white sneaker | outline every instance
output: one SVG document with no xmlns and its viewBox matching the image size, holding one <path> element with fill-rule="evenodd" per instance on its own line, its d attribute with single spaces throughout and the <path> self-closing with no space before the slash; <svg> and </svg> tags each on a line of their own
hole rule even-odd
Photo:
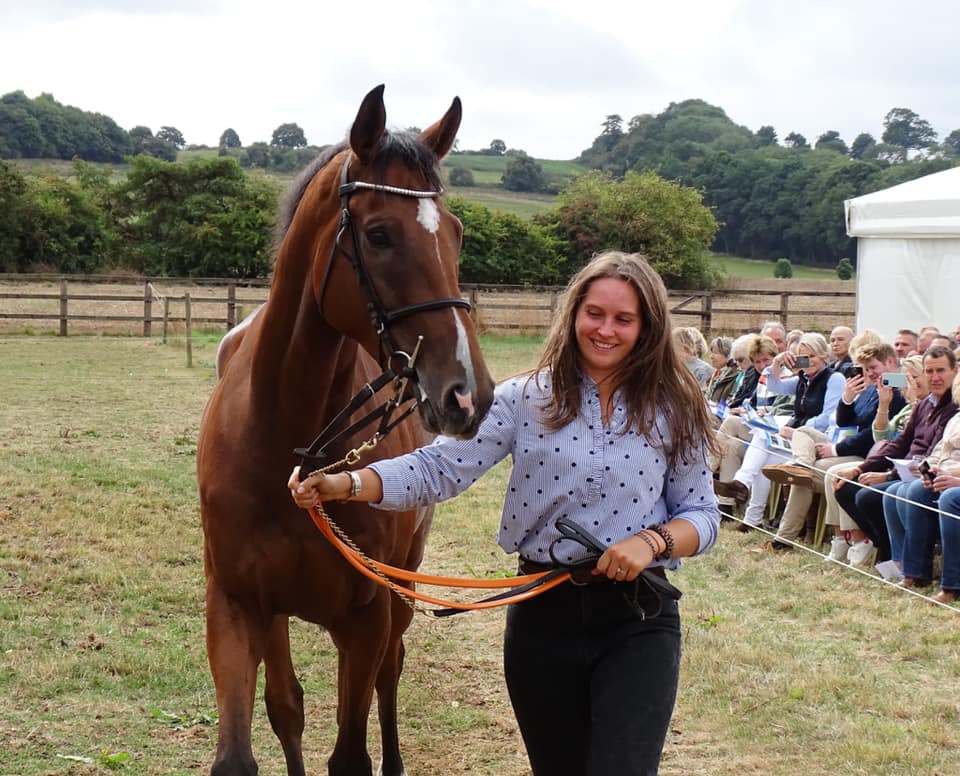
<svg viewBox="0 0 960 776">
<path fill-rule="evenodd" d="M 876 546 L 868 539 L 866 538 L 861 541 L 853 543 L 849 548 L 847 554 L 847 561 L 851 566 L 872 568 L 873 562 L 876 552 Z"/>
<path fill-rule="evenodd" d="M 845 537 L 841 535 L 835 535 L 831 541 L 830 550 L 825 560 L 835 561 L 841 563 L 846 563 L 850 546 Z"/>
</svg>

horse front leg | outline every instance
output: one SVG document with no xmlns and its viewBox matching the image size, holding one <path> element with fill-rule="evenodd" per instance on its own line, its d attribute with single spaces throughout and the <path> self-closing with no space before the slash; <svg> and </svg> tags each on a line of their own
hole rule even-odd
<svg viewBox="0 0 960 776">
<path fill-rule="evenodd" d="M 219 719 L 217 751 L 210 776 L 255 776 L 259 770 L 251 748 L 251 726 L 258 667 L 262 657 L 265 633 L 263 626 L 253 617 L 225 594 L 213 579 L 208 579 L 206 601 L 206 639 L 208 658 L 215 686 Z"/>
<path fill-rule="evenodd" d="M 376 682 L 376 688 L 378 700 L 378 712 L 383 753 L 379 776 L 406 776 L 400 751 L 397 708 L 399 679 L 402 672 L 405 650 L 402 638 L 413 617 L 413 610 L 404 600 L 397 596 L 392 597 L 392 607 L 391 630 L 386 652 Z"/>
<path fill-rule="evenodd" d="M 386 590 L 379 590 L 369 605 L 350 613 L 337 629 L 330 632 L 339 654 L 338 685 L 338 736 L 327 767 L 329 776 L 372 776 L 371 760 L 366 745 L 368 715 L 371 707 L 375 682 L 385 655 L 390 631 L 391 610 L 389 597 L 393 594 Z"/>
<path fill-rule="evenodd" d="M 290 654 L 289 631 L 289 618 L 285 616 L 275 616 L 268 632 L 264 658 L 265 668 L 265 702 L 270 723 L 282 746 L 286 761 L 288 776 L 305 776 L 302 753 L 302 738 L 304 723 L 303 689 L 296 677 Z"/>
</svg>

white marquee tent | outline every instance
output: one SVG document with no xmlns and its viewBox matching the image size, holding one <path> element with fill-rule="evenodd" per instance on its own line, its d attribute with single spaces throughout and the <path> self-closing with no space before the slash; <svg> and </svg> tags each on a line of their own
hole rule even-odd
<svg viewBox="0 0 960 776">
<path fill-rule="evenodd" d="M 847 235 L 858 238 L 857 261 L 857 330 L 871 327 L 891 341 L 899 328 L 915 329 L 933 323 L 944 331 L 952 331 L 960 322 L 960 166 L 866 195 L 844 201 Z"/>
</svg>

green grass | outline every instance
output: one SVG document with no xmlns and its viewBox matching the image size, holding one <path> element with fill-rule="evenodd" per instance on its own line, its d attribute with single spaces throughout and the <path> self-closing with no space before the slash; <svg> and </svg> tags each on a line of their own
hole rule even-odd
<svg viewBox="0 0 960 776">
<path fill-rule="evenodd" d="M 212 386 L 216 334 L 208 332 L 194 343 L 194 369 L 185 369 L 183 348 L 133 338 L 0 336 L 0 542 L 0 774 L 76 776 L 116 769 L 129 774 L 195 774 L 210 769 L 216 741 L 215 700 L 204 649 L 202 544 L 194 476 L 196 435 L 203 406 Z M 723 529 L 719 545 L 703 557 L 689 560 L 673 581 L 683 590 L 684 644 L 680 692 L 661 771 L 664 776 L 757 774 L 887 776 L 960 773 L 960 712 L 955 691 L 960 680 L 959 614 L 937 608 L 805 552 L 777 556 L 747 552 L 763 538 Z M 525 776 L 528 772 L 500 673 L 501 610 L 437 620 L 417 616 L 408 634 L 406 664 L 400 695 L 402 745 L 409 773 Z M 424 570 L 451 574 L 504 575 L 515 566 L 493 543 L 508 469 L 505 461 L 466 494 L 438 508 L 426 553 Z M 305 754 L 308 772 L 323 773 L 334 739 L 336 657 L 328 638 L 313 625 L 292 621 L 293 663 L 306 692 Z M 542 340 L 489 337 L 481 342 L 495 376 L 501 379 L 535 362 Z M 254 718 L 254 750 L 264 775 L 283 773 L 282 756 L 263 711 L 261 683 Z M 370 749 L 377 761 L 376 721 L 372 718 Z"/>
<path fill-rule="evenodd" d="M 762 279 L 773 278 L 775 262 L 771 261 L 755 260 L 736 257 L 726 254 L 714 253 L 714 260 L 732 277 Z M 835 269 L 811 267 L 793 264 L 793 279 L 838 280 Z"/>
<path fill-rule="evenodd" d="M 533 216 L 556 207 L 556 196 L 544 194 L 513 192 L 497 187 L 449 187 L 448 192 L 452 195 L 461 197 L 466 201 L 482 205 L 493 211 L 508 213 L 527 219 Z"/>
</svg>

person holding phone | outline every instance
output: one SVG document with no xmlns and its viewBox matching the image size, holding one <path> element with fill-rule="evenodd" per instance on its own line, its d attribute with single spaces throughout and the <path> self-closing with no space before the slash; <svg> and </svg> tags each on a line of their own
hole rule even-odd
<svg viewBox="0 0 960 776">
<path fill-rule="evenodd" d="M 928 456 L 942 436 L 945 426 L 958 410 L 958 406 L 953 400 L 951 388 L 957 373 L 957 360 L 952 350 L 942 346 L 930 346 L 923 357 L 923 366 L 929 393 L 926 398 L 918 402 L 907 425 L 899 435 L 880 450 L 874 450 L 862 463 L 838 473 L 834 483 L 836 497 L 839 504 L 857 524 L 876 549 L 876 560 L 880 562 L 891 559 L 891 536 L 887 527 L 884 501 L 887 491 L 892 490 L 891 499 L 903 485 L 889 459 L 907 459 L 917 456 Z M 860 486 L 869 484 L 869 489 Z"/>
<path fill-rule="evenodd" d="M 940 537 L 941 522 L 956 519 L 939 513 L 938 506 L 942 492 L 960 485 L 960 414 L 955 414 L 946 424 L 941 438 L 933 449 L 918 465 L 919 478 L 901 487 L 897 493 L 906 500 L 884 498 L 883 504 L 884 517 L 890 538 L 892 560 L 900 566 L 903 574 L 902 587 L 925 587 L 932 582 L 934 546 Z M 950 569 L 946 569 L 946 577 L 942 584 L 941 598 L 955 600 L 960 584 Z M 952 381 L 951 393 L 954 403 L 960 404 L 960 374 Z M 944 550 L 944 567 L 949 566 Z"/>
<path fill-rule="evenodd" d="M 519 556 L 520 570 L 526 573 L 583 559 L 585 548 L 561 539 L 557 519 L 573 520 L 606 547 L 584 584 L 564 584 L 508 609 L 504 639 L 504 668 L 508 690 L 534 775 L 656 774 L 676 697 L 680 663 L 681 626 L 677 600 L 655 598 L 640 572 L 663 576 L 684 558 L 706 552 L 718 539 L 719 515 L 705 458 L 714 434 L 701 388 L 672 345 L 669 307 L 664 283 L 643 256 L 612 251 L 596 256 L 571 280 L 538 365 L 533 371 L 507 380 L 497 387 L 493 405 L 473 439 L 442 437 L 417 451 L 352 472 L 301 478 L 296 468 L 287 484 L 296 503 L 304 508 L 329 499 L 363 500 L 386 510 L 432 504 L 460 494 L 498 462 L 510 455 L 512 465 L 497 532 L 500 547 Z"/>
<path fill-rule="evenodd" d="M 768 388 L 772 393 L 794 395 L 794 413 L 778 432 L 779 437 L 790 440 L 796 429 L 806 425 L 821 431 L 826 431 L 844 388 L 844 379 L 828 367 L 829 349 L 825 338 L 820 333 L 806 333 L 799 340 L 796 352 L 788 350 L 776 356 L 763 373 Z M 745 454 L 742 465 L 730 481 L 716 481 L 714 488 L 719 495 L 743 499 L 749 498 L 745 520 L 759 525 L 769 493 L 770 480 L 760 475 L 764 466 L 783 462 L 789 454 L 777 449 L 764 433 L 755 433 Z M 782 520 L 778 534 L 784 539 L 795 540 L 804 527 L 802 519 L 785 526 Z M 776 540 L 764 545 L 761 549 L 784 550 L 792 547 L 787 542 Z M 797 356 L 802 357 L 807 366 L 797 365 Z"/>
</svg>

